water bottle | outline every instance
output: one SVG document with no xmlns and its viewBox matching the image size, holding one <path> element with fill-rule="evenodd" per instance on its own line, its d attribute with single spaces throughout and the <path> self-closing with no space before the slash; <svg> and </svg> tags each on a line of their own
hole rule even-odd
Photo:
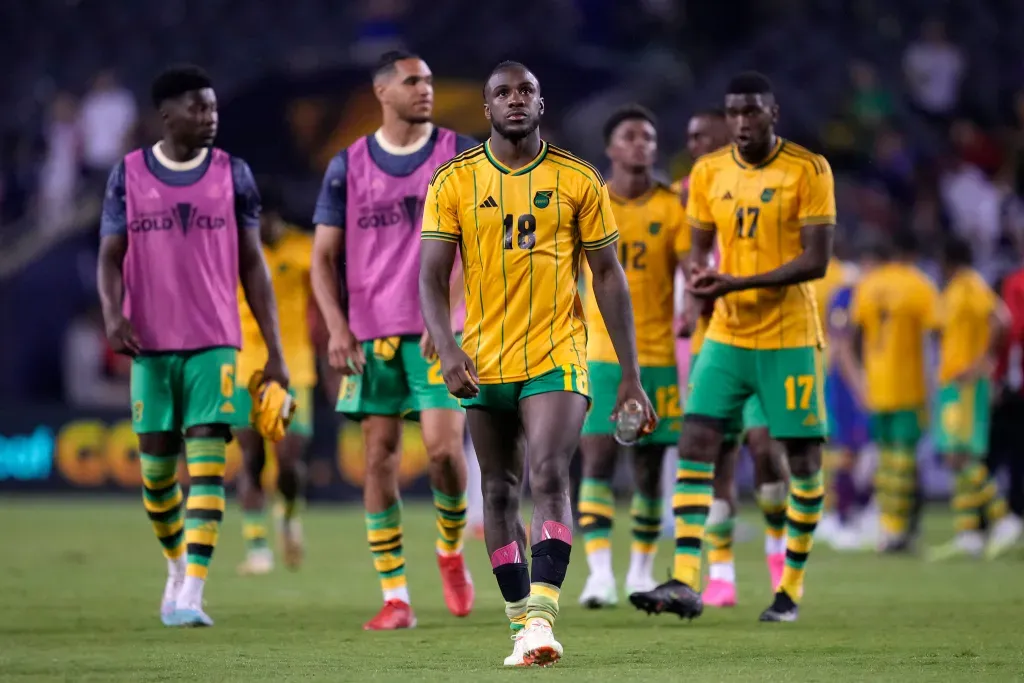
<svg viewBox="0 0 1024 683">
<path fill-rule="evenodd" d="M 645 420 L 643 407 L 636 399 L 629 399 L 623 405 L 619 412 L 614 437 L 617 443 L 624 446 L 633 446 L 638 439 Z"/>
</svg>

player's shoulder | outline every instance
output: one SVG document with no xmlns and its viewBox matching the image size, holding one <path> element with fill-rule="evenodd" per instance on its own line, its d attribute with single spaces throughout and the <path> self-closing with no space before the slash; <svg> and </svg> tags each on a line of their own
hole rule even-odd
<svg viewBox="0 0 1024 683">
<path fill-rule="evenodd" d="M 436 168 L 430 180 L 431 185 L 446 177 L 464 167 L 471 165 L 480 160 L 485 159 L 485 151 L 483 143 L 478 143 L 453 157 Z"/>
<path fill-rule="evenodd" d="M 831 174 L 831 168 L 828 161 L 823 155 L 816 153 L 805 147 L 789 140 L 784 140 L 779 150 L 779 160 L 787 164 L 801 169 L 810 175 Z"/>
<path fill-rule="evenodd" d="M 655 207 L 670 213 L 676 212 L 685 213 L 685 208 L 680 201 L 679 192 L 673 189 L 672 186 L 658 182 L 654 187 L 650 200 Z"/>
<path fill-rule="evenodd" d="M 730 164 L 734 164 L 732 157 L 732 145 L 726 145 L 704 155 L 698 158 L 692 167 L 690 175 L 685 181 L 690 182 L 696 177 L 711 172 L 715 172 L 724 168 L 728 168 Z"/>
<path fill-rule="evenodd" d="M 547 148 L 545 162 L 564 168 L 571 169 L 578 178 L 582 177 L 600 187 L 605 185 L 605 181 L 599 170 L 593 165 L 563 148 L 547 143 Z"/>
</svg>

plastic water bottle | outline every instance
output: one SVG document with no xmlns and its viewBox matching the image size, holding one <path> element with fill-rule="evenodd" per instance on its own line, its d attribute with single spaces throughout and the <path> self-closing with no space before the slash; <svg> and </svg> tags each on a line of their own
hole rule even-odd
<svg viewBox="0 0 1024 683">
<path fill-rule="evenodd" d="M 639 438 L 640 431 L 645 421 L 643 407 L 636 399 L 629 399 L 623 405 L 619 412 L 614 437 L 617 443 L 624 446 L 633 446 Z"/>
</svg>

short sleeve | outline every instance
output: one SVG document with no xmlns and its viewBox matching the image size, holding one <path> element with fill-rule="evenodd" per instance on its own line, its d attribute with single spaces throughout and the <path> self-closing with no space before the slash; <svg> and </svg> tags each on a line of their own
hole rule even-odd
<svg viewBox="0 0 1024 683">
<path fill-rule="evenodd" d="M 836 206 L 834 180 L 831 168 L 826 159 L 819 155 L 813 158 L 800 181 L 798 192 L 799 205 L 798 210 L 798 220 L 801 226 L 812 225 L 836 225 Z"/>
<path fill-rule="evenodd" d="M 707 165 L 698 161 L 689 177 L 687 189 L 688 193 L 686 210 L 689 227 L 705 230 L 711 230 L 715 229 L 714 218 L 708 203 L 707 184 Z"/>
<path fill-rule="evenodd" d="M 863 285 L 858 285 L 852 290 L 848 312 L 848 318 L 849 322 L 858 327 L 863 327 L 867 318 L 869 305 L 866 299 Z"/>
<path fill-rule="evenodd" d="M 672 217 L 672 221 L 671 228 L 674 232 L 673 243 L 673 249 L 676 254 L 686 254 L 692 249 L 691 233 L 687 224 L 685 212 L 683 208 L 678 202 L 678 197 L 673 197 L 675 203 L 671 213 Z"/>
<path fill-rule="evenodd" d="M 456 141 L 456 154 L 460 154 L 480 144 L 478 141 L 471 137 L 460 134 L 457 134 Z"/>
<path fill-rule="evenodd" d="M 461 227 L 459 218 L 458 177 L 454 170 L 436 173 L 428 186 L 425 198 L 421 236 L 423 240 L 430 239 L 458 243 L 461 238 Z"/>
<path fill-rule="evenodd" d="M 618 238 L 618 232 L 611 206 L 611 201 L 606 185 L 600 177 L 593 177 L 588 174 L 581 180 L 576 212 L 576 221 L 584 250 L 597 250 L 614 243 Z"/>
<path fill-rule="evenodd" d="M 235 195 L 235 207 L 236 219 L 239 229 L 260 228 L 261 199 L 255 179 L 249 166 L 243 159 L 231 157 L 231 169 Z"/>
<path fill-rule="evenodd" d="M 108 177 L 102 207 L 100 233 L 101 237 L 113 235 L 123 235 L 127 233 L 127 221 L 125 191 L 125 167 L 122 159 L 111 171 Z"/>
<path fill-rule="evenodd" d="M 344 151 L 332 159 L 325 173 L 317 199 L 313 219 L 313 225 L 324 225 L 343 228 L 345 224 L 347 185 L 347 156 Z"/>
<path fill-rule="evenodd" d="M 997 296 L 993 290 L 983 281 L 979 277 L 976 296 L 972 297 L 972 302 L 976 307 L 979 316 L 988 317 L 997 309 Z"/>
</svg>

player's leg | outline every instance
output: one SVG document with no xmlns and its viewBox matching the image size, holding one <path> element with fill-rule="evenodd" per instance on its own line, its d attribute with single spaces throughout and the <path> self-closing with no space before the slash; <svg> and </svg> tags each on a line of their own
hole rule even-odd
<svg viewBox="0 0 1024 683">
<path fill-rule="evenodd" d="M 203 609 L 203 596 L 210 563 L 215 549 L 225 508 L 224 476 L 226 468 L 226 446 L 231 437 L 231 426 L 247 423 L 248 414 L 242 415 L 234 405 L 235 385 L 236 349 L 220 347 L 190 354 L 184 361 L 182 371 L 183 424 L 185 437 L 185 451 L 190 481 L 186 513 L 187 571 L 175 613 L 178 624 L 185 626 L 211 626 L 213 622 Z"/>
<path fill-rule="evenodd" d="M 474 445 L 467 429 L 463 443 L 467 469 L 467 530 L 470 535 L 478 540 L 483 540 L 484 535 L 483 516 L 483 506 L 481 476 L 479 464 Z"/>
<path fill-rule="evenodd" d="M 241 449 L 243 461 L 238 477 L 238 496 L 241 504 L 243 516 L 242 532 L 246 548 L 246 557 L 237 569 L 240 575 L 259 575 L 269 573 L 273 567 L 273 554 L 270 548 L 265 506 L 265 497 L 261 480 L 266 458 L 263 438 L 252 428 L 236 429 L 234 435 Z M 245 399 L 239 395 L 236 399 L 239 409 L 246 404 Z"/>
<path fill-rule="evenodd" d="M 576 452 L 588 406 L 586 370 L 575 365 L 539 376 L 524 383 L 519 408 L 526 444 L 529 480 L 534 506 L 531 528 L 531 589 L 527 609 L 527 623 L 524 633 L 524 661 L 543 666 L 550 665 L 560 658 L 563 648 L 554 638 L 552 629 L 559 612 L 559 595 L 569 563 L 572 541 L 573 512 L 570 496 L 570 462 Z M 567 385 L 572 391 L 562 390 Z"/>
<path fill-rule="evenodd" d="M 749 398 L 744 408 L 744 423 L 747 428 L 746 443 L 754 463 L 754 474 L 755 496 L 765 522 L 765 534 L 764 549 L 772 590 L 776 590 L 781 579 L 785 563 L 786 537 L 786 513 L 788 501 L 788 474 L 784 449 L 782 445 L 771 437 L 765 413 L 758 397 Z"/>
<path fill-rule="evenodd" d="M 902 410 L 884 414 L 883 443 L 889 447 L 880 453 L 885 474 L 882 482 L 885 488 L 885 494 L 882 500 L 882 538 L 879 550 L 888 553 L 902 553 L 911 549 L 919 514 L 917 459 L 917 446 L 921 436 L 921 410 Z"/>
<path fill-rule="evenodd" d="M 757 352 L 758 393 L 773 437 L 781 442 L 788 457 L 790 480 L 786 527 L 787 533 L 785 566 L 773 602 L 761 615 L 761 621 L 795 621 L 798 615 L 797 605 L 802 598 L 806 563 L 813 544 L 814 531 L 822 516 L 824 504 L 824 484 L 821 466 L 821 449 L 827 430 L 827 419 L 824 403 L 820 350 L 808 347 Z"/>
<path fill-rule="evenodd" d="M 676 533 L 676 547 L 671 580 L 650 591 L 632 594 L 629 598 L 636 608 L 652 613 L 670 612 L 688 618 L 701 615 L 704 606 L 699 594 L 702 544 L 713 495 L 714 464 L 719 455 L 727 427 L 740 419 L 744 402 L 753 390 L 754 365 L 751 351 L 707 340 L 702 347 L 699 360 L 691 371 L 691 387 L 679 442 L 679 467 L 673 499 Z"/>
<path fill-rule="evenodd" d="M 969 451 L 972 457 L 971 465 L 975 472 L 975 481 L 980 480 L 984 477 L 980 500 L 990 531 L 985 552 L 986 559 L 994 559 L 1017 545 L 1024 533 L 1024 523 L 1018 513 L 1012 509 L 1008 499 L 1001 495 L 994 475 L 985 465 L 990 447 L 992 407 L 991 396 L 991 385 L 987 378 L 978 381 L 974 397 L 973 411 L 974 417 Z M 1011 483 L 1010 490 L 1011 496 L 1016 487 Z"/>
<path fill-rule="evenodd" d="M 708 581 L 701 594 L 705 606 L 720 607 L 730 607 L 736 604 L 736 580 L 733 547 L 733 538 L 738 501 L 735 483 L 735 470 L 739 455 L 738 424 L 735 429 L 730 429 L 725 437 L 715 462 L 713 485 L 713 497 L 707 521 L 705 539 L 708 549 Z"/>
<path fill-rule="evenodd" d="M 161 601 L 160 615 L 164 625 L 173 625 L 172 617 L 175 611 L 177 597 L 185 578 L 185 548 L 183 495 L 177 476 L 178 460 L 182 446 L 180 434 L 180 413 L 174 398 L 177 366 L 181 360 L 171 355 L 136 357 L 132 362 L 131 383 L 132 425 L 139 438 L 140 464 L 143 486 L 142 490 L 144 507 L 167 560 L 168 573 Z"/>
<path fill-rule="evenodd" d="M 616 605 L 618 598 L 612 562 L 611 536 L 615 503 L 612 484 L 619 448 L 613 437 L 614 425 L 609 418 L 614 408 L 622 369 L 616 364 L 591 361 L 588 368 L 593 397 L 593 404 L 585 419 L 580 444 L 582 479 L 579 490 L 578 513 L 589 570 L 589 574 L 579 600 L 581 604 L 591 608 Z"/>
<path fill-rule="evenodd" d="M 275 447 L 278 469 L 277 488 L 281 503 L 274 513 L 277 519 L 278 537 L 286 567 L 294 570 L 300 566 L 304 555 L 304 545 L 300 513 L 302 508 L 306 469 L 305 458 L 313 433 L 313 392 L 311 387 L 301 387 L 292 390 L 296 403 L 296 411 L 285 436 Z"/>
<path fill-rule="evenodd" d="M 465 415 L 457 399 L 449 394 L 441 373 L 440 360 L 436 359 L 429 363 L 422 358 L 418 338 L 404 338 L 400 347 L 410 393 L 410 405 L 419 414 L 422 433 L 429 461 L 428 471 L 432 490 L 437 531 L 436 551 L 446 605 L 453 616 L 467 616 L 471 610 L 475 599 L 474 585 L 464 562 L 463 543 L 467 520 L 467 469 L 464 449 Z"/>
</svg>

